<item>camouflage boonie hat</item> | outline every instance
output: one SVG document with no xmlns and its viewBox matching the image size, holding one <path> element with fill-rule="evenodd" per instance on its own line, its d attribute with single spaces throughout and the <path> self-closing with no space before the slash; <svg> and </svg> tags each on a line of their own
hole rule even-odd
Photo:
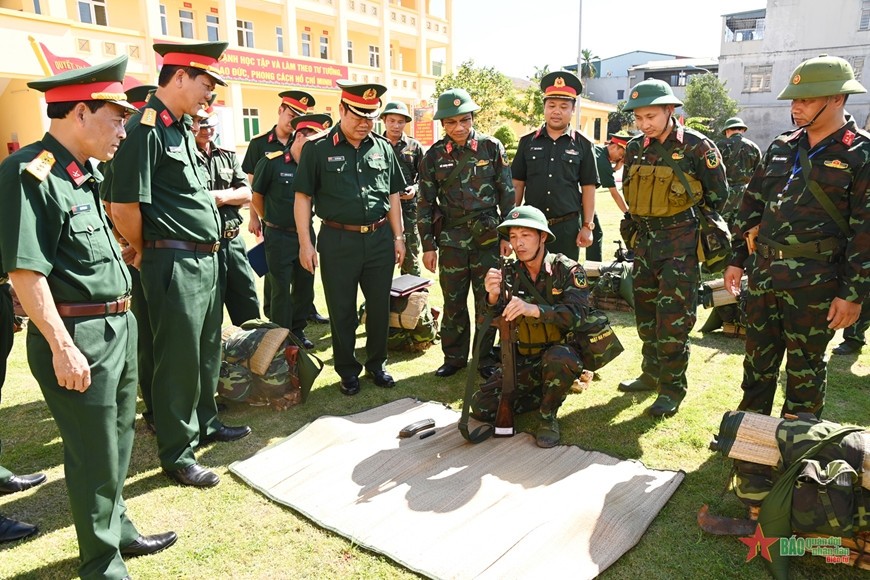
<svg viewBox="0 0 870 580">
<path fill-rule="evenodd" d="M 480 110 L 480 106 L 475 103 L 468 92 L 464 89 L 458 88 L 453 88 L 446 91 L 438 97 L 437 110 L 433 117 L 434 120 L 438 120 Z"/>
<path fill-rule="evenodd" d="M 737 117 L 733 117 L 726 120 L 725 124 L 722 130 L 724 134 L 724 132 L 730 129 L 739 128 L 748 129 L 747 125 L 743 122 L 741 118 Z"/>
<path fill-rule="evenodd" d="M 230 400 L 239 402 L 244 401 L 251 395 L 254 379 L 254 375 L 245 367 L 239 364 L 229 363 L 222 360 L 220 371 L 217 390 L 218 394 L 223 397 Z"/>
<path fill-rule="evenodd" d="M 866 89 L 855 79 L 854 72 L 850 64 L 844 59 L 823 54 L 818 57 L 809 59 L 799 64 L 790 77 L 789 85 L 784 88 L 777 98 L 779 100 L 788 100 L 831 96 L 841 94 L 850 94 L 865 93 Z"/>
<path fill-rule="evenodd" d="M 516 207 L 508 212 L 507 217 L 497 228 L 500 234 L 507 236 L 511 227 L 523 227 L 537 230 L 548 234 L 547 243 L 554 241 L 555 237 L 548 225 L 547 219 L 541 210 L 533 206 L 524 205 Z"/>
<path fill-rule="evenodd" d="M 678 106 L 682 106 L 682 102 L 673 93 L 671 86 L 665 82 L 657 79 L 649 79 L 638 83 L 631 89 L 630 96 L 624 107 L 624 111 L 632 111 L 641 107 L 656 105 L 667 105 L 672 104 Z"/>
</svg>

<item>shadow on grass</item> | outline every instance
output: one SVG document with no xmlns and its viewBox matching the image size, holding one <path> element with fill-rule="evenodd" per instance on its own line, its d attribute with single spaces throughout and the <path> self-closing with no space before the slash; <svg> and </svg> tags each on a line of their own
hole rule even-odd
<svg viewBox="0 0 870 580">
<path fill-rule="evenodd" d="M 67 559 L 55 561 L 33 570 L 15 576 L 16 580 L 64 580 L 78 578 L 78 574 L 79 558 L 67 558 Z"/>
</svg>

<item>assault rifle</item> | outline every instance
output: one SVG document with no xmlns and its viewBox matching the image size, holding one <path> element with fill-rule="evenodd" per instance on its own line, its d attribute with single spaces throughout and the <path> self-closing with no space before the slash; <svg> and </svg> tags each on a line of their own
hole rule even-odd
<svg viewBox="0 0 870 580">
<path fill-rule="evenodd" d="M 516 367 L 514 341 L 516 326 L 516 321 L 506 321 L 503 314 L 495 319 L 493 323 L 499 330 L 502 371 L 502 386 L 494 426 L 494 437 L 512 437 L 515 433 L 513 403 L 516 385 Z M 514 262 L 504 257 L 500 257 L 500 267 L 502 276 L 500 296 L 504 308 L 513 297 L 512 283 L 515 279 L 514 272 Z"/>
</svg>

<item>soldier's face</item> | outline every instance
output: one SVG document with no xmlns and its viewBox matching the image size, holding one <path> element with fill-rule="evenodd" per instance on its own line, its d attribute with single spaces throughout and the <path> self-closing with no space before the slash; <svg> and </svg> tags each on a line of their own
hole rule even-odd
<svg viewBox="0 0 870 580">
<path fill-rule="evenodd" d="M 298 116 L 299 116 L 294 109 L 286 105 L 282 105 L 279 109 L 279 116 L 277 124 L 276 124 L 280 132 L 285 135 L 288 135 L 292 132 L 291 121 Z"/>
<path fill-rule="evenodd" d="M 442 126 L 449 137 L 455 142 L 463 146 L 469 135 L 473 125 L 473 116 L 470 112 L 466 114 L 449 117 L 442 120 Z"/>
<path fill-rule="evenodd" d="M 621 146 L 614 144 L 609 144 L 607 147 L 609 160 L 613 163 L 617 163 L 623 160 L 625 155 L 625 149 Z"/>
<path fill-rule="evenodd" d="M 653 138 L 657 138 L 667 129 L 673 109 L 671 106 L 652 105 L 638 108 L 634 110 L 635 123 L 637 127 L 646 137 Z"/>
<path fill-rule="evenodd" d="M 207 74 L 198 74 L 195 78 L 191 78 L 182 70 L 178 70 L 183 79 L 183 86 L 185 90 L 186 104 L 184 112 L 194 117 L 198 111 L 208 107 L 210 99 L 215 87 L 215 82 L 213 78 Z"/>
<path fill-rule="evenodd" d="M 371 132 L 373 128 L 374 120 L 369 118 L 363 117 L 354 113 L 349 109 L 341 105 L 339 110 L 341 121 L 341 129 L 347 139 L 354 141 L 360 141 L 366 138 Z"/>
<path fill-rule="evenodd" d="M 831 97 L 816 97 L 818 98 L 797 99 L 791 100 L 791 113 L 794 119 L 795 125 L 800 126 L 804 125 L 810 122 L 828 102 Z M 829 111 L 827 109 L 817 120 L 820 124 L 824 124 L 824 118 Z"/>
<path fill-rule="evenodd" d="M 385 125 L 387 135 L 390 139 L 395 140 L 400 139 L 407 124 L 406 118 L 400 115 L 393 114 L 389 114 L 382 117 L 382 119 Z"/>
<path fill-rule="evenodd" d="M 104 161 L 112 159 L 117 151 L 122 140 L 126 137 L 125 126 L 126 117 L 124 108 L 113 103 L 107 103 L 92 114 L 84 103 L 78 103 L 73 113 L 76 117 L 82 130 L 81 150 L 89 157 Z"/>
<path fill-rule="evenodd" d="M 544 241 L 542 232 L 534 229 L 523 227 L 512 227 L 509 233 L 509 240 L 517 259 L 524 263 L 534 259 L 539 254 L 538 250 Z"/>
<path fill-rule="evenodd" d="M 212 126 L 200 125 L 195 133 L 195 139 L 197 146 L 201 148 L 205 148 L 206 144 L 211 140 L 213 136 L 216 128 Z"/>
<path fill-rule="evenodd" d="M 545 100 L 544 107 L 544 116 L 547 128 L 557 131 L 562 131 L 569 125 L 574 112 L 575 103 L 573 99 L 550 98 Z"/>
</svg>

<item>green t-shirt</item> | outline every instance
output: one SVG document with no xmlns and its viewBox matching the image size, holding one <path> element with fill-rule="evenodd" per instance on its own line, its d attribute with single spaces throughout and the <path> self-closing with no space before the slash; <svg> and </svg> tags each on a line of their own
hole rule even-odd
<svg viewBox="0 0 870 580">
<path fill-rule="evenodd" d="M 616 187 L 614 176 L 614 171 L 608 155 L 607 147 L 603 145 L 594 145 L 594 151 L 600 184 L 600 186 L 605 188 Z"/>
</svg>

